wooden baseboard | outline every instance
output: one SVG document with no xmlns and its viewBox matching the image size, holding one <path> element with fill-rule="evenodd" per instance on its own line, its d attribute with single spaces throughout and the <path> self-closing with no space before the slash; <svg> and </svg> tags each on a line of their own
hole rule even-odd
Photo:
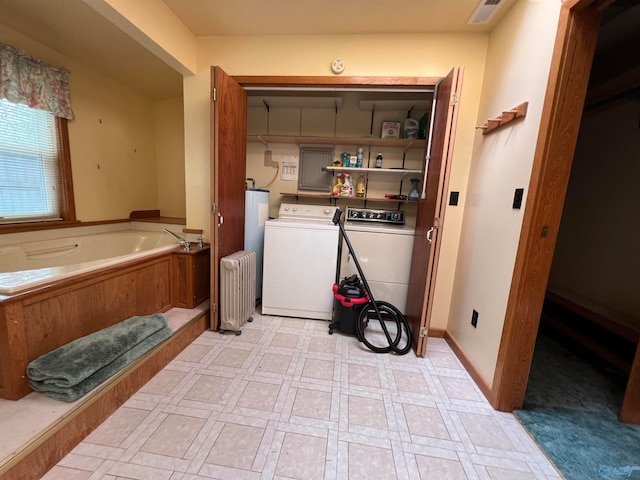
<svg viewBox="0 0 640 480">
<path fill-rule="evenodd" d="M 439 338 L 445 338 L 446 332 L 447 331 L 443 329 L 439 329 L 429 328 L 428 333 L 428 337 Z"/>
<path fill-rule="evenodd" d="M 92 396 L 22 449 L 0 466 L 0 479 L 5 480 L 38 480 L 138 390 L 174 358 L 188 345 L 203 332 L 208 329 L 210 321 L 208 310 L 200 316 L 195 318 L 173 334 L 167 341 L 155 348 L 103 384 Z"/>
<path fill-rule="evenodd" d="M 474 362 L 470 359 L 456 339 L 451 334 L 449 331 L 445 331 L 444 337 L 450 347 L 474 380 L 486 398 L 490 401 L 491 397 L 491 386 L 484 376 L 478 369 Z"/>
</svg>

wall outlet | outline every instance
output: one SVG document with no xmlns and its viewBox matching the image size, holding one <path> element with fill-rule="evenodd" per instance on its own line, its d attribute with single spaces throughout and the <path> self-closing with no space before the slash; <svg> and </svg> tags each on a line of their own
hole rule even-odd
<svg viewBox="0 0 640 480">
<path fill-rule="evenodd" d="M 474 309 L 472 313 L 471 324 L 474 328 L 477 328 L 478 316 L 479 316 L 478 312 Z"/>
</svg>

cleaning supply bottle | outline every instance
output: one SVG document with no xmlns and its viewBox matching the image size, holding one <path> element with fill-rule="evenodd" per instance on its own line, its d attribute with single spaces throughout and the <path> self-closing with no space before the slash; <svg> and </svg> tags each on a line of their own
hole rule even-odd
<svg viewBox="0 0 640 480">
<path fill-rule="evenodd" d="M 405 120 L 403 133 L 405 139 L 416 139 L 418 136 L 419 122 L 414 119 L 407 117 Z"/>
<path fill-rule="evenodd" d="M 360 146 L 357 150 L 357 158 L 356 167 L 361 168 L 363 167 L 363 148 L 361 147 Z"/>
<path fill-rule="evenodd" d="M 343 182 L 344 174 L 340 173 L 336 178 L 336 182 L 333 187 L 332 190 L 332 195 L 335 196 L 340 196 L 342 191 Z"/>
<path fill-rule="evenodd" d="M 428 112 L 425 112 L 421 118 L 419 122 L 418 138 L 422 139 L 426 139 L 427 130 L 428 122 Z"/>
<path fill-rule="evenodd" d="M 411 186 L 408 195 L 408 200 L 413 201 L 418 201 L 420 197 L 420 194 L 418 188 L 418 184 L 419 180 L 414 178 L 410 180 L 411 184 Z"/>
<path fill-rule="evenodd" d="M 375 164 L 375 168 L 382 168 L 382 165 L 383 157 L 381 153 L 378 153 L 376 157 Z"/>
<path fill-rule="evenodd" d="M 343 177 L 343 184 L 341 188 L 340 196 L 353 196 L 353 187 L 351 183 L 350 176 L 350 174 L 344 172 Z"/>
<path fill-rule="evenodd" d="M 365 196 L 366 186 L 366 180 L 364 174 L 360 173 L 358 180 L 356 184 L 356 197 L 361 197 L 361 198 Z"/>
</svg>

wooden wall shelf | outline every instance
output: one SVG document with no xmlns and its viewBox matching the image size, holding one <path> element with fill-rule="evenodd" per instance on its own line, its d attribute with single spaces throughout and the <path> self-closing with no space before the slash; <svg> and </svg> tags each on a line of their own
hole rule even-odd
<svg viewBox="0 0 640 480">
<path fill-rule="evenodd" d="M 483 130 L 483 136 L 504 126 L 517 119 L 526 117 L 528 102 L 524 102 L 511 109 L 503 111 L 501 115 L 487 120 L 487 122 L 483 125 L 475 127 Z"/>
</svg>

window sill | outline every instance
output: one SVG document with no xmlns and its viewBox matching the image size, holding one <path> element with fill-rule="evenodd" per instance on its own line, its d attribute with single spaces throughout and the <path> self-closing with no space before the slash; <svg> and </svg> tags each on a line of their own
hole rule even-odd
<svg viewBox="0 0 640 480">
<path fill-rule="evenodd" d="M 9 233 L 30 231 L 54 229 L 59 228 L 71 227 L 80 225 L 81 221 L 70 221 L 61 220 L 57 221 L 24 222 L 0 224 L 0 233 Z"/>
</svg>

